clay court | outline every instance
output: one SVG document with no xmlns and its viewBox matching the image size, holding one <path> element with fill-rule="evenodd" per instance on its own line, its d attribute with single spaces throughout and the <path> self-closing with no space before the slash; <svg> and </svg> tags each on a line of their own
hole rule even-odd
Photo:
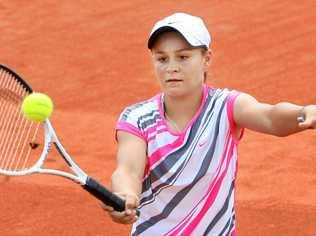
<svg viewBox="0 0 316 236">
<path fill-rule="evenodd" d="M 214 53 L 208 84 L 218 87 L 225 87 L 249 93 L 261 101 L 272 103 L 287 101 L 302 105 L 316 102 L 316 26 L 315 0 L 272 0 L 260 1 L 246 0 L 146 1 L 106 1 L 97 0 L 64 1 L 42 0 L 24 1 L 0 1 L 0 62 L 14 69 L 33 86 L 34 90 L 49 94 L 55 102 L 55 111 L 51 120 L 63 144 L 82 168 L 109 187 L 111 173 L 115 166 L 115 152 L 114 127 L 119 114 L 125 106 L 155 95 L 159 90 L 151 66 L 150 56 L 146 46 L 147 37 L 154 21 L 177 10 L 201 16 L 205 20 L 213 38 L 212 49 Z M 279 236 L 316 235 L 315 221 L 316 217 L 316 132 L 312 130 L 284 138 L 279 138 L 246 131 L 239 150 L 239 166 L 237 184 L 237 233 L 242 236 L 247 235 Z M 1 189 L 0 202 L 0 236 L 31 235 L 92 235 L 128 235 L 129 227 L 113 224 L 100 206 L 97 200 L 67 179 L 44 175 L 35 175 L 22 178 L 11 178 L 0 176 Z M 52 160 L 59 155 L 53 154 L 48 164 L 65 170 L 64 162 Z"/>
</svg>

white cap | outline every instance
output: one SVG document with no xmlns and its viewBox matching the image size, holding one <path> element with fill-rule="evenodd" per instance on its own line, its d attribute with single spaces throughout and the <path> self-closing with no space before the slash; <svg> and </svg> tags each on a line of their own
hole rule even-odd
<svg viewBox="0 0 316 236">
<path fill-rule="evenodd" d="M 184 13 L 175 13 L 157 22 L 154 26 L 150 34 L 148 41 L 148 48 L 151 49 L 155 40 L 160 33 L 170 30 L 175 30 L 181 34 L 191 46 L 205 46 L 208 48 L 211 41 L 211 37 L 202 19 L 201 18 Z"/>
</svg>

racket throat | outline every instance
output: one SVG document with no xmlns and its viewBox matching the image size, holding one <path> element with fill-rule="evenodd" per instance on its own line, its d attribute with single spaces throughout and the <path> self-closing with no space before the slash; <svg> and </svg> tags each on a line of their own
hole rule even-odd
<svg viewBox="0 0 316 236">
<path fill-rule="evenodd" d="M 57 144 L 59 143 L 53 142 L 54 145 L 56 149 L 60 155 L 71 169 L 72 167 L 72 163 L 69 162 L 71 161 L 67 161 L 69 160 L 65 157 L 64 152 L 65 154 L 65 150 L 61 150 L 63 149 Z"/>
</svg>

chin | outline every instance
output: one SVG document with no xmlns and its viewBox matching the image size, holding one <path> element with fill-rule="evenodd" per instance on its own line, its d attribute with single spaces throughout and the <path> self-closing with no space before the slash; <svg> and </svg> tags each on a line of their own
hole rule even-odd
<svg viewBox="0 0 316 236">
<path fill-rule="evenodd" d="M 191 96 L 192 94 L 196 94 L 201 91 L 203 87 L 203 83 L 202 83 L 195 86 L 190 86 L 192 87 L 186 86 L 180 86 L 182 85 L 176 86 L 166 86 L 162 87 L 162 92 L 166 95 L 172 97 L 180 97 Z"/>
<path fill-rule="evenodd" d="M 169 88 L 164 88 L 163 91 L 167 96 L 174 97 L 181 97 L 186 95 L 187 93 L 187 91 L 182 88 L 178 87 L 167 87 Z"/>
</svg>

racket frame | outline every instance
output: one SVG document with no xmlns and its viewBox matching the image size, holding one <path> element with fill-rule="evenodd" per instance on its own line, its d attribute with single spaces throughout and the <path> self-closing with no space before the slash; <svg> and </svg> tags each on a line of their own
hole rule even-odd
<svg viewBox="0 0 316 236">
<path fill-rule="evenodd" d="M 17 171 L 5 170 L 0 169 L 0 173 L 11 176 L 21 176 L 28 175 L 36 173 L 40 173 L 53 175 L 57 175 L 65 177 L 83 185 L 86 183 L 88 175 L 74 162 L 61 144 L 49 120 L 47 118 L 42 124 L 45 131 L 45 138 L 44 143 L 43 150 L 39 158 L 35 164 L 31 168 Z M 71 173 L 59 170 L 52 169 L 42 168 L 45 162 L 52 147 L 53 144 L 61 156 L 63 158 L 70 168 L 76 175 L 71 174 Z"/>
<path fill-rule="evenodd" d="M 86 174 L 72 159 L 61 144 L 49 119 L 47 119 L 41 123 L 44 129 L 44 142 L 43 149 L 38 160 L 30 168 L 18 171 L 14 170 L 10 170 L 0 169 L 0 174 L 11 176 L 21 176 L 28 175 L 36 173 L 40 173 L 60 176 L 65 177 L 72 180 L 77 183 L 81 184 L 84 189 L 104 203 L 111 206 L 118 211 L 125 211 L 125 200 L 124 200 L 106 188 L 96 180 Z M 60 170 L 43 168 L 44 164 L 53 145 L 54 145 L 61 156 L 65 161 L 74 173 L 74 174 Z M 29 95 L 33 92 L 32 88 L 16 73 L 6 66 L 0 64 L 0 72 L 4 71 L 7 73 L 23 87 Z M 138 209 L 136 209 L 137 215 L 141 214 Z"/>
</svg>

